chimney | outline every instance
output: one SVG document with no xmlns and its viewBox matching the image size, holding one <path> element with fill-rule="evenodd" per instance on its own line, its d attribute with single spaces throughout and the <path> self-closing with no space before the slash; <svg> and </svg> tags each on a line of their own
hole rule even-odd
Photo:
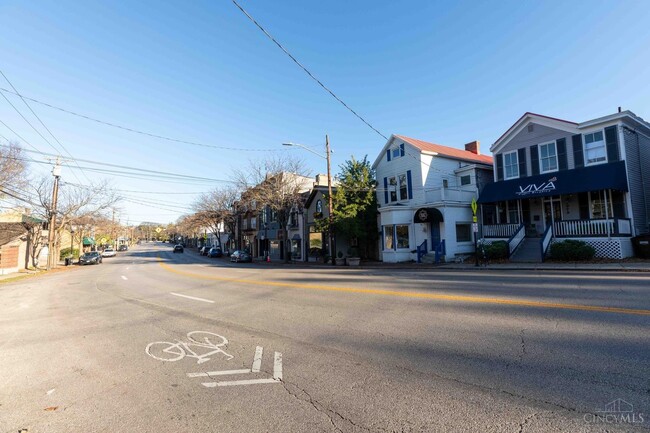
<svg viewBox="0 0 650 433">
<path fill-rule="evenodd" d="M 618 113 L 621 113 L 622 110 L 620 106 L 618 108 Z"/>
<path fill-rule="evenodd" d="M 469 143 L 465 144 L 465 150 L 480 156 L 480 142 L 478 141 L 474 141 Z"/>
</svg>

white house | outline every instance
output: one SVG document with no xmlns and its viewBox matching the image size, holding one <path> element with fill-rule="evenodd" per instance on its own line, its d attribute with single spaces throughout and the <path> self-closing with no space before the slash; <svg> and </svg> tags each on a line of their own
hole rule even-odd
<svg viewBox="0 0 650 433">
<path fill-rule="evenodd" d="M 466 144 L 464 150 L 440 145 L 393 134 L 383 148 L 373 165 L 378 183 L 379 223 L 381 235 L 381 259 L 385 262 L 417 261 L 425 254 L 449 261 L 462 254 L 470 254 L 474 252 L 471 201 L 478 197 L 478 191 L 493 180 L 492 157 L 480 154 L 479 141 Z"/>
</svg>

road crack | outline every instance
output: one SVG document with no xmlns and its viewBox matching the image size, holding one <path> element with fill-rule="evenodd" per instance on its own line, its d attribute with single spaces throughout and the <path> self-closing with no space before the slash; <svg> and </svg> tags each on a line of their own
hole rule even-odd
<svg viewBox="0 0 650 433">
<path fill-rule="evenodd" d="M 527 352 L 526 351 L 526 345 L 524 337 L 525 335 L 525 328 L 520 331 L 519 337 L 520 336 L 521 341 L 520 346 L 519 361 L 521 362 L 524 356 Z"/>
</svg>

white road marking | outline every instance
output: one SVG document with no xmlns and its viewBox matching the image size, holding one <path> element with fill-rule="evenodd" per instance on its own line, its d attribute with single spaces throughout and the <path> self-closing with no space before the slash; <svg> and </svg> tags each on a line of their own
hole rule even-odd
<svg viewBox="0 0 650 433">
<path fill-rule="evenodd" d="M 248 380 L 227 381 L 219 382 L 212 382 L 202 383 L 202 385 L 206 387 L 227 386 L 247 385 L 260 384 L 275 383 L 279 383 L 279 381 L 274 379 L 252 379 Z"/>
<path fill-rule="evenodd" d="M 48 391 L 47 392 L 46 394 L 48 395 L 51 395 L 55 390 L 56 389 L 52 389 Z"/>
<path fill-rule="evenodd" d="M 173 295 L 199 301 L 210 303 L 214 303 L 214 301 L 202 298 L 194 297 L 186 295 L 170 292 L 171 295 Z"/>
<path fill-rule="evenodd" d="M 260 371 L 263 353 L 263 347 L 259 346 L 257 346 L 252 367 L 252 372 L 256 373 Z"/>
<path fill-rule="evenodd" d="M 124 280 L 128 280 L 128 278 L 127 277 L 122 275 L 121 278 Z"/>
<path fill-rule="evenodd" d="M 273 375 L 274 379 L 279 381 L 282 380 L 282 354 L 279 352 L 275 352 L 274 367 L 274 373 Z"/>
<path fill-rule="evenodd" d="M 207 372 L 187 373 L 187 377 L 205 377 L 217 375 L 245 374 L 251 373 L 251 369 L 243 369 L 239 370 L 227 370 Z"/>
<path fill-rule="evenodd" d="M 282 354 L 279 352 L 274 352 L 274 363 L 273 378 L 261 379 L 252 379 L 244 380 L 203 382 L 202 385 L 209 388 L 213 387 L 247 385 L 261 384 L 280 383 L 283 377 L 282 364 Z M 207 377 L 219 375 L 231 375 L 240 374 L 259 373 L 261 368 L 261 364 L 263 352 L 263 347 L 257 345 L 254 357 L 253 366 L 251 370 L 246 369 L 238 370 L 226 370 L 207 372 L 187 373 L 187 377 Z"/>
</svg>

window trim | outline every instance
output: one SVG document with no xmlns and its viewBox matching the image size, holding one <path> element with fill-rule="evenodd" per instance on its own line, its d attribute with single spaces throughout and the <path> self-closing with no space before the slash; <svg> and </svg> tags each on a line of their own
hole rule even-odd
<svg viewBox="0 0 650 433">
<path fill-rule="evenodd" d="M 585 167 L 593 165 L 608 163 L 607 145 L 605 132 L 604 128 L 585 133 L 582 133 L 582 141 L 584 165 Z M 586 140 L 586 135 L 591 135 L 599 132 L 602 134 L 602 139 L 605 159 L 601 161 L 589 162 L 587 155 Z"/>
<path fill-rule="evenodd" d="M 540 174 L 550 173 L 554 172 L 559 171 L 559 161 L 557 147 L 557 140 L 547 142 L 538 144 L 538 156 L 539 170 Z M 543 160 L 541 148 L 543 146 L 552 145 L 554 146 L 556 167 L 557 168 L 544 171 L 542 161 Z"/>
<path fill-rule="evenodd" d="M 410 201 L 408 192 L 409 188 L 409 185 L 407 172 L 403 172 L 387 177 L 388 197 L 388 204 Z M 405 185 L 405 193 L 404 198 L 402 198 L 400 184 L 399 182 L 402 175 L 404 177 Z M 395 195 L 395 200 L 392 200 L 392 196 L 393 192 Z M 391 180 L 395 180 L 395 185 L 391 184 Z M 392 189 L 393 185 L 395 187 L 394 192 Z"/>
<path fill-rule="evenodd" d="M 391 148 L 391 159 L 397 158 L 401 157 L 401 148 L 398 146 Z"/>
<path fill-rule="evenodd" d="M 457 244 L 461 244 L 472 243 L 472 224 L 471 222 L 463 221 L 456 221 L 455 224 L 455 235 Z M 468 226 L 469 228 L 469 240 L 462 240 L 462 241 L 458 239 L 458 228 L 459 224 L 461 226 Z"/>
<path fill-rule="evenodd" d="M 471 174 L 466 174 L 468 175 L 462 175 L 460 176 L 460 180 L 459 182 L 461 187 L 463 186 L 472 185 L 472 178 Z M 463 183 L 463 179 L 465 178 L 469 179 L 467 183 Z"/>
<path fill-rule="evenodd" d="M 520 177 L 519 168 L 518 152 L 519 151 L 515 150 L 514 151 L 503 153 L 503 162 L 504 180 L 517 179 Z M 508 177 L 507 174 L 507 168 L 508 166 L 506 162 L 506 156 L 512 154 L 514 154 L 516 159 L 516 164 L 515 162 L 514 167 L 516 167 L 516 172 L 517 172 L 516 176 L 512 176 Z"/>
</svg>

